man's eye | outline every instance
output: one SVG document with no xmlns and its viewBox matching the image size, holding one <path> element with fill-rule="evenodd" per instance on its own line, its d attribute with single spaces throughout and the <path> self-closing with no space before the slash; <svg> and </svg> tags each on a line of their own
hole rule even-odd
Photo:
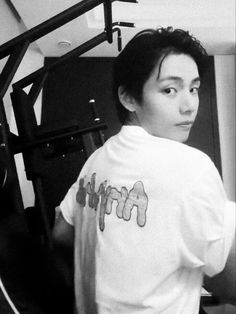
<svg viewBox="0 0 236 314">
<path fill-rule="evenodd" d="M 170 95 L 175 93 L 178 91 L 176 89 L 171 87 L 172 88 L 165 88 L 163 91 L 164 93 Z"/>
<path fill-rule="evenodd" d="M 199 87 L 194 87 L 190 89 L 190 92 L 193 94 L 198 94 L 199 92 Z"/>
</svg>

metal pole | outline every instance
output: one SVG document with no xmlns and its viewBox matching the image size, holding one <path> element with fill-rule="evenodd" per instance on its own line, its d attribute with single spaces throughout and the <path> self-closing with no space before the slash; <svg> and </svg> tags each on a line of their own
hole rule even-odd
<svg viewBox="0 0 236 314">
<path fill-rule="evenodd" d="M 107 33 L 107 37 L 108 43 L 112 43 L 113 42 L 112 29 L 112 8 L 111 1 L 109 0 L 105 0 L 103 6 L 104 4 L 104 15 L 105 29 Z"/>
<path fill-rule="evenodd" d="M 43 67 L 34 72 L 13 84 L 13 88 L 23 88 L 33 83 L 37 76 L 42 75 L 42 74 L 46 72 L 52 71 L 55 68 L 63 64 L 69 59 L 73 57 L 77 57 L 95 47 L 101 43 L 106 41 L 107 39 L 107 32 L 103 32 L 76 48 L 59 58 L 59 60 L 55 62 L 51 65 L 46 67 Z M 119 30 L 119 28 L 114 28 L 112 31 L 113 33 Z"/>
<path fill-rule="evenodd" d="M 0 75 L 0 98 L 3 98 L 11 82 L 13 77 L 17 70 L 20 64 L 29 45 L 28 41 L 25 42 L 21 44 L 16 47 L 15 47 L 13 52 L 8 59 L 1 74 Z"/>
<path fill-rule="evenodd" d="M 15 46 L 27 41 L 32 42 L 44 36 L 54 30 L 69 22 L 74 19 L 92 9 L 103 2 L 105 0 L 84 0 L 71 7 L 55 16 L 40 24 L 20 35 L 7 42 L 0 47 L 0 59 L 1 59 L 13 52 Z"/>
<path fill-rule="evenodd" d="M 63 133 L 56 135 L 50 135 L 50 132 L 46 133 L 44 137 L 42 138 L 37 138 L 33 141 L 23 141 L 15 144 L 14 149 L 14 154 L 16 154 L 24 151 L 30 149 L 58 140 L 68 137 L 74 136 L 77 135 L 81 135 L 103 129 L 107 128 L 107 125 L 104 123 L 100 123 L 89 127 L 88 127 L 71 131 L 64 131 Z"/>
<path fill-rule="evenodd" d="M 8 165 L 9 165 L 8 169 L 11 173 L 12 181 L 12 201 L 14 204 L 14 208 L 16 212 L 20 214 L 24 212 L 24 208 L 23 201 L 21 193 L 19 181 L 13 153 L 11 148 L 10 141 L 10 134 L 5 113 L 3 101 L 1 99 L 0 102 L 0 135 L 1 141 L 0 145 L 1 153 L 5 154 L 8 160 Z"/>
</svg>

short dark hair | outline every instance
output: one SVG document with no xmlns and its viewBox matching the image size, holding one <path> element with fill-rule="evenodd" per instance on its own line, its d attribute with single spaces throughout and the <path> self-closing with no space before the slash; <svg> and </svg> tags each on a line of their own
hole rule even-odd
<svg viewBox="0 0 236 314">
<path fill-rule="evenodd" d="M 119 86 L 123 86 L 124 89 L 139 102 L 142 100 L 143 86 L 153 71 L 158 61 L 162 62 L 164 58 L 170 54 L 185 54 L 189 55 L 193 58 L 197 65 L 200 77 L 203 75 L 207 63 L 208 57 L 206 52 L 199 41 L 188 32 L 181 29 L 174 29 L 171 27 L 163 28 L 162 27 L 155 29 L 146 29 L 136 34 L 128 43 L 123 50 L 114 61 L 113 70 L 113 94 L 117 110 L 118 116 L 122 124 L 127 121 L 130 112 L 119 102 L 118 91 Z"/>
</svg>

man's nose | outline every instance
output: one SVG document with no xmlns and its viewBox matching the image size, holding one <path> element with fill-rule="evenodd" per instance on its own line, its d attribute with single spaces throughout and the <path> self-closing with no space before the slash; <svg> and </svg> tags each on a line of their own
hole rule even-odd
<svg viewBox="0 0 236 314">
<path fill-rule="evenodd" d="M 198 97 L 194 96 L 189 92 L 186 92 L 182 95 L 181 99 L 180 108 L 180 113 L 183 114 L 190 114 L 197 110 L 198 106 Z"/>
</svg>

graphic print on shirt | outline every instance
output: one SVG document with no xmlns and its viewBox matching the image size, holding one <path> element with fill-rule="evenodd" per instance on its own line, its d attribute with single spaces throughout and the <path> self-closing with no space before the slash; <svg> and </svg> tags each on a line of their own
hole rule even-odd
<svg viewBox="0 0 236 314">
<path fill-rule="evenodd" d="M 100 199 L 99 213 L 99 227 L 102 232 L 105 228 L 105 214 L 109 215 L 112 211 L 112 205 L 115 200 L 117 203 L 116 210 L 116 214 L 118 218 L 128 221 L 131 219 L 131 214 L 134 207 L 138 208 L 137 209 L 137 223 L 139 227 L 145 226 L 146 222 L 146 213 L 148 205 L 148 198 L 144 188 L 143 182 L 139 181 L 135 182 L 130 192 L 126 187 L 123 186 L 120 191 L 115 187 L 110 186 L 110 185 L 106 187 L 107 181 L 101 182 L 97 191 L 95 191 L 96 172 L 91 175 L 91 181 L 85 185 L 84 177 L 79 180 L 79 188 L 76 195 L 76 200 L 83 208 L 86 204 L 86 197 L 88 194 L 88 203 L 89 207 L 95 210 L 99 209 L 98 208 L 99 201 Z"/>
</svg>

